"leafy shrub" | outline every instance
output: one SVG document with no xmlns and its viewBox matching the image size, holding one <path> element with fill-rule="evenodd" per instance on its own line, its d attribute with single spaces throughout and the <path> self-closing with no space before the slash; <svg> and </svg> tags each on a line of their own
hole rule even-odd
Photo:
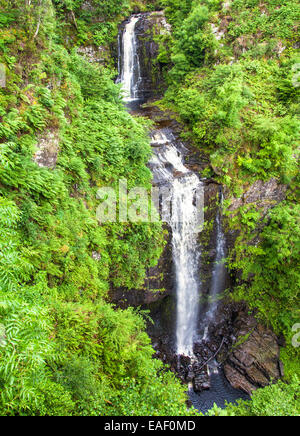
<svg viewBox="0 0 300 436">
<path fill-rule="evenodd" d="M 292 382 L 288 385 L 280 381 L 276 385 L 272 385 L 263 389 L 259 389 L 253 393 L 251 401 L 239 401 L 238 406 L 234 405 L 228 405 L 226 410 L 221 410 L 215 405 L 213 409 L 208 412 L 209 416 L 290 416 L 298 416 L 299 412 L 299 392 L 299 379 L 295 376 Z"/>
</svg>

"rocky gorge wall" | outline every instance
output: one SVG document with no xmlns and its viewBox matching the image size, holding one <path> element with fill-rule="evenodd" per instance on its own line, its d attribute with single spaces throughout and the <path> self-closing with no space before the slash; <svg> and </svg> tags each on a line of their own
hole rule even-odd
<svg viewBox="0 0 300 436">
<path fill-rule="evenodd" d="M 280 342 L 273 332 L 258 322 L 245 303 L 234 303 L 227 297 L 221 303 L 209 328 L 209 339 L 197 348 L 197 356 L 204 364 L 217 353 L 216 359 L 224 369 L 225 375 L 232 386 L 249 394 L 259 387 L 263 387 L 283 376 L 283 368 L 279 358 L 280 352 Z M 176 300 L 174 292 L 174 270 L 172 258 L 171 235 L 170 229 L 166 225 L 166 247 L 157 267 L 149 269 L 142 289 L 111 289 L 110 300 L 119 307 L 140 306 L 149 310 L 155 324 L 149 324 L 148 331 L 152 338 L 154 347 L 157 351 L 157 357 L 172 365 L 172 370 L 188 383 L 191 377 L 188 363 L 183 363 L 179 369 L 173 354 L 175 313 Z M 162 66 L 156 60 L 159 53 L 159 46 L 155 39 L 156 32 L 168 32 L 170 29 L 162 12 L 142 14 L 136 28 L 138 43 L 138 54 L 142 80 L 140 90 L 142 100 L 148 100 L 160 96 L 164 89 Z M 202 309 L 200 313 L 199 328 L 201 323 L 201 316 L 205 311 L 216 251 L 216 216 L 219 206 L 220 185 L 213 179 L 204 180 L 205 200 L 205 228 L 198 238 L 202 252 L 199 273 Z M 245 187 L 243 194 L 239 198 L 231 197 L 225 186 L 222 187 L 226 200 L 230 200 L 229 210 L 233 215 L 242 205 L 251 204 L 256 206 L 261 210 L 263 219 L 269 209 L 284 199 L 286 187 L 273 180 L 264 183 L 257 180 L 253 185 Z M 179 141 L 182 128 L 175 120 L 172 114 L 164 113 L 154 107 L 149 107 L 135 113 L 147 117 L 155 122 L 155 128 L 170 127 Z M 200 174 L 209 164 L 208 156 L 204 156 L 190 144 L 185 144 L 187 150 L 184 163 L 192 170 Z M 225 223 L 225 234 L 228 251 L 232 250 L 239 232 L 231 229 L 228 223 L 229 217 Z M 234 286 L 238 271 L 230 271 L 227 276 L 224 290 L 230 291 Z M 197 386 L 198 392 L 209 387 L 206 377 L 200 374 L 197 379 L 201 380 Z M 126 21 L 119 27 L 121 32 L 128 21 Z"/>
</svg>

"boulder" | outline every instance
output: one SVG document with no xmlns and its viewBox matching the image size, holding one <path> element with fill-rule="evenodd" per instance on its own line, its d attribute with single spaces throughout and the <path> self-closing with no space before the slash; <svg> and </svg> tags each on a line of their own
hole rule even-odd
<svg viewBox="0 0 300 436">
<path fill-rule="evenodd" d="M 209 375 L 207 373 L 203 373 L 198 375 L 194 378 L 193 383 L 194 391 L 197 392 L 201 392 L 201 391 L 210 389 L 211 386 L 210 379 Z"/>
<path fill-rule="evenodd" d="M 234 388 L 242 390 L 249 394 L 259 387 L 264 387 L 278 380 L 281 376 L 283 372 L 282 364 L 279 359 L 280 353 L 280 348 L 278 344 L 278 339 L 273 331 L 261 324 L 257 323 L 254 317 L 250 316 L 247 317 L 243 314 L 236 322 L 236 331 L 234 336 L 238 338 L 237 342 L 238 346 L 234 344 L 224 366 L 224 371 L 228 380 Z"/>
<path fill-rule="evenodd" d="M 42 167 L 55 168 L 57 160 L 59 149 L 59 144 L 60 142 L 58 132 L 54 131 L 48 131 L 45 135 L 38 137 L 37 151 L 34 156 L 34 160 L 38 166 Z"/>
<path fill-rule="evenodd" d="M 287 186 L 280 184 L 273 177 L 269 181 L 265 182 L 259 180 L 254 182 L 245 192 L 241 197 L 237 198 L 231 198 L 231 204 L 229 210 L 233 212 L 242 206 L 245 205 L 254 203 L 257 207 L 262 209 L 264 214 L 272 207 L 284 200 L 287 188 Z"/>
</svg>

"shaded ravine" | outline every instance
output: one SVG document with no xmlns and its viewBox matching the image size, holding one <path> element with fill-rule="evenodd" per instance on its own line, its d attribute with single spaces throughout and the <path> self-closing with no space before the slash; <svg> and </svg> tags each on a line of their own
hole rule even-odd
<svg viewBox="0 0 300 436">
<path fill-rule="evenodd" d="M 201 323 L 204 329 L 204 334 L 203 339 L 208 341 L 209 337 L 208 331 L 209 325 L 213 322 L 218 307 L 218 303 L 226 286 L 227 271 L 225 261 L 227 252 L 225 235 L 223 229 L 222 219 L 223 197 L 223 192 L 220 186 L 219 199 L 219 205 L 216 217 L 216 239 L 215 243 L 216 249 L 216 253 L 209 292 L 208 299 L 208 305 L 201 321 Z"/>
<path fill-rule="evenodd" d="M 196 198 L 203 186 L 199 176 L 185 166 L 182 150 L 183 145 L 176 140 L 170 127 L 152 131 L 152 138 L 153 155 L 149 163 L 153 176 L 155 185 L 162 187 L 165 193 L 161 202 L 160 212 L 163 220 L 168 224 L 172 234 L 172 244 L 173 262 L 175 273 L 174 287 L 176 294 L 176 342 L 174 351 L 178 357 L 178 373 L 183 380 L 189 383 L 189 390 L 190 398 L 195 407 L 205 413 L 214 403 L 223 408 L 225 400 L 232 402 L 239 398 L 249 398 L 231 387 L 214 359 L 209 359 L 208 365 L 203 365 L 203 360 L 198 360 L 200 355 L 197 351 L 209 341 L 208 326 L 213 321 L 217 306 L 218 295 L 224 291 L 225 281 L 225 268 L 224 259 L 226 255 L 226 242 L 222 227 L 222 212 L 219 206 L 216 218 L 216 256 L 211 281 L 209 302 L 205 307 L 205 315 L 201 321 L 199 317 L 201 298 L 201 280 L 199 276 L 201 257 L 201 249 L 198 239 L 200 227 Z M 133 111 L 137 109 L 143 114 L 143 109 L 139 106 L 147 100 L 143 95 L 143 79 L 140 74 L 140 62 L 137 49 L 139 42 L 135 34 L 136 27 L 143 14 L 131 16 L 125 23 L 119 35 L 119 81 L 122 85 L 125 101 L 129 110 Z M 204 337 L 199 335 L 204 326 Z M 202 392 L 197 394 L 194 389 Z"/>
</svg>

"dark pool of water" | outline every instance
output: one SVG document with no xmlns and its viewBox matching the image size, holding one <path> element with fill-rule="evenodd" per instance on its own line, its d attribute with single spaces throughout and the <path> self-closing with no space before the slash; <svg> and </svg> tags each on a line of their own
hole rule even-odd
<svg viewBox="0 0 300 436">
<path fill-rule="evenodd" d="M 130 113 L 139 112 L 143 112 L 142 107 L 143 104 L 147 102 L 147 100 L 145 99 L 136 99 L 138 100 L 133 100 L 129 102 L 126 102 L 125 106 Z"/>
<path fill-rule="evenodd" d="M 225 408 L 225 400 L 229 403 L 236 403 L 237 399 L 249 400 L 250 398 L 247 394 L 242 391 L 232 388 L 225 377 L 224 373 L 220 368 L 218 374 L 211 374 L 211 389 L 200 393 L 195 393 L 194 391 L 190 391 L 189 394 L 190 399 L 194 407 L 201 412 L 205 413 L 213 407 L 215 402 L 219 408 Z"/>
</svg>

